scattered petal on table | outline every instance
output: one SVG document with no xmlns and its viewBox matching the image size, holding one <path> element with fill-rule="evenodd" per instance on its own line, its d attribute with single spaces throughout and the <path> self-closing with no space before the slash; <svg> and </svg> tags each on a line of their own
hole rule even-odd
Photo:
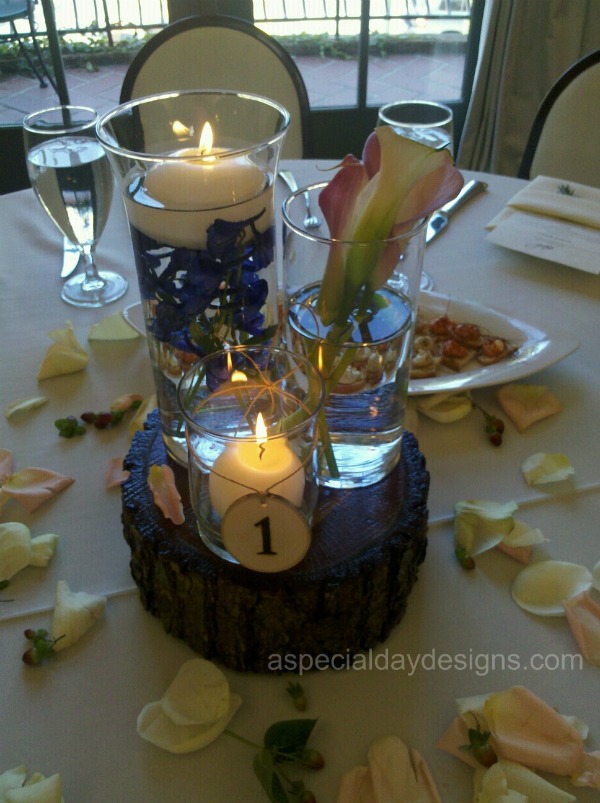
<svg viewBox="0 0 600 803">
<path fill-rule="evenodd" d="M 130 438 L 132 438 L 136 431 L 143 431 L 144 427 L 144 423 L 149 413 L 157 407 L 157 401 L 156 394 L 152 394 L 144 400 L 136 412 L 129 425 L 128 432 Z"/>
<path fill-rule="evenodd" d="M 85 368 L 88 362 L 88 356 L 77 340 L 71 323 L 67 322 L 66 328 L 52 331 L 47 334 L 56 342 L 50 346 L 38 371 L 38 380 L 76 372 Z"/>
<path fill-rule="evenodd" d="M 213 663 L 204 659 L 198 658 L 186 661 L 181 667 L 162 698 L 162 706 L 168 717 L 177 725 L 208 725 L 218 720 L 228 712 L 230 692 L 227 679 L 221 670 Z"/>
<path fill-rule="evenodd" d="M 580 766 L 583 756 L 583 745 L 580 733 L 553 708 L 523 686 L 515 686 L 505 691 L 490 694 L 484 706 L 486 721 L 500 752 L 501 757 L 524 765 L 532 769 L 551 772 L 561 775 L 570 775 Z"/>
<path fill-rule="evenodd" d="M 566 479 L 575 473 L 574 469 L 566 455 L 559 453 L 550 454 L 546 453 L 535 453 L 526 459 L 523 463 L 521 468 L 524 477 L 528 485 L 536 485 L 561 481 Z"/>
<path fill-rule="evenodd" d="M 4 483 L 0 492 L 3 497 L 10 497 L 19 502 L 27 511 L 31 512 L 73 483 L 74 479 L 62 474 L 45 469 L 32 467 L 24 469 L 10 476 Z M 0 497 L 0 507 L 3 501 Z"/>
<path fill-rule="evenodd" d="M 568 562 L 547 560 L 536 563 L 522 570 L 514 579 L 511 590 L 514 601 L 522 608 L 531 613 L 542 616 L 565 616 L 563 601 L 568 600 L 589 589 L 592 583 L 592 575 L 586 567 Z"/>
<path fill-rule="evenodd" d="M 118 341 L 125 340 L 138 339 L 140 335 L 124 318 L 120 312 L 109 316 L 97 323 L 91 324 L 87 340 L 114 340 Z"/>
<path fill-rule="evenodd" d="M 556 397 L 544 386 L 524 384 L 509 384 L 500 388 L 497 392 L 497 398 L 503 410 L 521 433 L 535 423 L 549 416 L 556 414 L 562 410 L 562 406 Z"/>
<path fill-rule="evenodd" d="M 583 656 L 592 664 L 600 667 L 600 606 L 593 600 L 588 592 L 584 591 L 576 596 L 563 602 L 566 614 L 567 620 Z"/>
<path fill-rule="evenodd" d="M 165 517 L 173 521 L 174 524 L 182 524 L 185 520 L 180 496 L 175 484 L 174 474 L 171 468 L 166 465 L 152 465 L 149 471 L 148 484 L 153 494 L 155 503 L 163 513 Z"/>
<path fill-rule="evenodd" d="M 105 488 L 110 489 L 120 486 L 129 476 L 131 473 L 123 468 L 123 457 L 118 458 L 111 458 L 109 460 L 105 477 Z"/>
<path fill-rule="evenodd" d="M 62 782 L 59 774 L 55 774 L 46 778 L 37 772 L 20 788 L 14 788 L 6 792 L 4 799 L 5 803 L 59 803 L 63 800 L 62 793 Z"/>
<path fill-rule="evenodd" d="M 113 401 L 110 407 L 111 412 L 125 412 L 131 409 L 132 406 L 136 403 L 141 403 L 144 399 L 142 394 L 129 393 L 120 396 Z"/>
<path fill-rule="evenodd" d="M 501 760 L 487 769 L 481 768 L 476 771 L 474 779 L 475 793 L 475 800 L 479 803 L 571 803 L 577 800 L 574 796 L 554 786 L 529 769 L 517 763 L 510 761 Z"/>
<path fill-rule="evenodd" d="M 592 583 L 594 588 L 600 591 L 600 561 L 598 561 L 593 568 L 592 571 L 593 582 Z"/>
<path fill-rule="evenodd" d="M 471 401 L 467 393 L 461 393 L 449 392 L 420 397 L 417 402 L 417 410 L 438 423 L 453 423 L 467 416 L 473 409 Z"/>
<path fill-rule="evenodd" d="M 20 788 L 25 782 L 27 772 L 25 764 L 22 764 L 18 766 L 0 773 L 0 800 L 4 800 L 4 795 L 8 789 Z"/>
<path fill-rule="evenodd" d="M 512 531 L 514 525 L 513 516 L 518 507 L 515 502 L 502 503 L 474 500 L 467 500 L 456 503 L 455 508 L 454 531 L 455 546 L 464 548 L 468 555 L 474 556 L 495 546 L 500 542 Z"/>
<path fill-rule="evenodd" d="M 389 735 L 380 738 L 373 742 L 368 751 L 368 769 L 361 766 L 355 768 L 343 777 L 338 797 L 337 803 L 413 803 L 442 803 L 426 763 L 418 751 L 408 747 L 397 736 Z"/>
<path fill-rule="evenodd" d="M 6 522 L 0 524 L 0 580 L 9 580 L 17 573 L 30 564 L 31 558 L 31 535 L 28 527 L 20 522 Z"/>
<path fill-rule="evenodd" d="M 57 581 L 55 605 L 52 623 L 52 639 L 59 639 L 54 647 L 56 651 L 62 650 L 75 644 L 94 624 L 103 615 L 107 602 L 106 597 L 99 595 L 93 595 L 83 591 L 73 592 L 65 581 Z"/>
<path fill-rule="evenodd" d="M 25 415 L 27 413 L 41 406 L 47 402 L 47 397 L 38 396 L 27 399 L 18 399 L 8 405 L 5 409 L 5 417 L 10 420 L 10 419 Z"/>
<path fill-rule="evenodd" d="M 42 568 L 47 567 L 50 561 L 54 555 L 59 541 L 59 535 L 50 533 L 31 538 L 31 556 L 29 565 Z"/>
<path fill-rule="evenodd" d="M 547 540 L 543 535 L 539 529 L 530 527 L 524 522 L 515 520 L 513 528 L 510 532 L 496 547 L 520 563 L 528 564 L 532 551 L 532 547 Z"/>
</svg>

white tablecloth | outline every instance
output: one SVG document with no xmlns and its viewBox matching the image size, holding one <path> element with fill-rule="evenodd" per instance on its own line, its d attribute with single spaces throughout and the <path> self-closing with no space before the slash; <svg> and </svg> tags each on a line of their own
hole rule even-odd
<svg viewBox="0 0 600 803">
<path fill-rule="evenodd" d="M 66 803 L 178 803 L 188 801 L 261 803 L 265 798 L 252 771 L 252 749 L 224 735 L 200 753 L 173 757 L 136 736 L 136 717 L 145 703 L 159 698 L 179 667 L 193 653 L 186 645 L 165 634 L 160 623 L 143 610 L 128 570 L 129 552 L 121 532 L 119 490 L 105 491 L 103 480 L 107 459 L 125 454 L 129 445 L 125 426 L 68 440 L 57 437 L 54 418 L 104 408 L 121 393 L 153 390 L 145 342 L 86 343 L 90 325 L 138 298 L 132 254 L 121 202 L 117 198 L 97 253 L 101 266 L 117 268 L 131 279 L 127 296 L 106 310 L 78 310 L 60 301 L 60 239 L 29 190 L 0 198 L 0 407 L 25 396 L 46 395 L 49 403 L 20 422 L 0 418 L 0 447 L 14 451 L 15 470 L 38 465 L 76 477 L 75 484 L 30 516 L 11 501 L 0 513 L 0 521 L 23 520 L 35 535 L 53 531 L 61 535 L 58 551 L 48 569 L 27 568 L 0 595 L 15 601 L 0 604 L 0 772 L 24 761 L 30 771 L 62 774 Z M 566 332 L 581 340 L 577 352 L 534 377 L 535 384 L 547 384 L 564 404 L 564 412 L 520 434 L 508 423 L 503 446 L 495 449 L 487 443 L 478 412 L 452 427 L 421 419 L 417 433 L 431 473 L 429 548 L 404 619 L 373 656 L 379 664 L 363 671 L 317 672 L 301 678 L 310 704 L 306 714 L 320 719 L 310 742 L 326 755 L 327 768 L 304 778 L 321 803 L 334 802 L 342 773 L 365 760 L 372 739 L 393 732 L 424 754 L 446 803 L 470 801 L 472 770 L 433 746 L 454 716 L 454 698 L 524 684 L 563 712 L 577 715 L 590 723 L 589 749 L 600 749 L 600 712 L 597 705 L 599 670 L 586 664 L 572 670 L 566 657 L 578 651 L 564 619 L 537 619 L 521 611 L 510 598 L 510 582 L 521 566 L 495 551 L 479 558 L 476 572 L 466 574 L 453 558 L 452 513 L 456 500 L 471 498 L 518 502 L 520 518 L 543 531 L 549 542 L 535 553 L 593 566 L 600 558 L 599 538 L 598 398 L 600 394 L 600 360 L 597 334 L 600 284 L 597 277 L 487 244 L 483 227 L 522 184 L 517 180 L 485 175 L 490 190 L 458 214 L 447 230 L 427 248 L 425 266 L 440 293 L 489 305 L 550 332 Z M 19 658 L 26 647 L 24 627 L 49 627 L 56 580 L 65 579 L 73 589 L 108 595 L 106 617 L 77 645 L 41 668 L 26 668 Z M 227 671 L 231 687 L 245 698 L 231 728 L 256 742 L 270 723 L 296 715 L 285 691 L 289 678 L 242 675 Z M 70 320 L 91 358 L 84 372 L 37 383 L 36 372 L 50 341 L 46 333 Z M 566 453 L 577 470 L 573 481 L 535 490 L 525 485 L 519 468 L 524 458 L 537 451 Z M 442 669 L 434 664 L 441 653 L 466 656 L 467 668 Z M 290 163 L 301 182 L 319 178 L 316 164 Z M 499 412 L 492 389 L 477 391 L 476 398 L 493 412 Z M 598 800 L 598 792 L 576 791 L 578 801 Z M 521 668 L 501 667 L 509 654 L 518 656 Z M 535 655 L 545 668 L 539 670 L 530 664 Z"/>
</svg>

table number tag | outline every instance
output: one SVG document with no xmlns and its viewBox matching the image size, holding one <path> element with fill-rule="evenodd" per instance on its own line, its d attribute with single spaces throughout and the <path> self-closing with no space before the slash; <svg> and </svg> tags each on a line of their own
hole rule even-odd
<svg viewBox="0 0 600 803">
<path fill-rule="evenodd" d="M 240 564 L 254 571 L 269 573 L 284 571 L 299 563 L 304 557 L 311 543 L 311 531 L 307 520 L 302 511 L 285 498 L 272 494 L 250 494 L 240 498 L 231 505 L 224 515 L 221 526 L 221 533 L 225 548 Z"/>
</svg>

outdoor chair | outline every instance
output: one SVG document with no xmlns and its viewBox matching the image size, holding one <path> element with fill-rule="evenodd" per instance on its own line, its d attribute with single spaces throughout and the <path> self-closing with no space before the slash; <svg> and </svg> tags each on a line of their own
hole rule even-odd
<svg viewBox="0 0 600 803">
<path fill-rule="evenodd" d="M 125 76 L 120 97 L 121 102 L 160 92 L 182 89 L 220 89 L 239 90 L 265 96 L 282 104 L 290 112 L 291 120 L 282 151 L 283 158 L 301 158 L 310 152 L 309 124 L 309 101 L 303 78 L 293 59 L 277 41 L 250 23 L 238 18 L 216 15 L 190 17 L 173 22 L 149 40 L 136 55 Z"/>
<path fill-rule="evenodd" d="M 17 42 L 20 51 L 34 75 L 38 80 L 41 88 L 46 88 L 48 81 L 56 91 L 55 83 L 42 57 L 37 40 L 34 16 L 34 0 L 0 0 L 0 23 L 6 23 L 10 24 L 11 38 Z M 21 19 L 28 19 L 30 33 L 27 35 L 31 37 L 35 56 L 39 65 L 39 68 L 25 45 L 21 34 L 14 23 Z"/>
<path fill-rule="evenodd" d="M 543 100 L 534 121 L 518 175 L 522 178 L 529 179 L 541 174 L 562 179 L 600 187 L 600 160 L 598 156 L 598 110 L 600 106 L 600 49 L 588 54 L 576 62 L 556 81 Z"/>
</svg>

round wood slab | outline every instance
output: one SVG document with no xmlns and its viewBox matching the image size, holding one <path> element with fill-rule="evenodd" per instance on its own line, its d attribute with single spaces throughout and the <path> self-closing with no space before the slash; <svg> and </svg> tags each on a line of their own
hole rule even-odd
<svg viewBox="0 0 600 803">
<path fill-rule="evenodd" d="M 360 490 L 321 489 L 313 523 L 312 544 L 302 563 L 284 572 L 272 574 L 254 572 L 218 558 L 200 539 L 189 497 L 187 471 L 170 461 L 165 450 L 157 411 L 149 419 L 144 432 L 137 433 L 124 464 L 131 475 L 122 487 L 124 536 L 131 549 L 131 570 L 145 608 L 161 620 L 166 631 L 181 639 L 201 655 L 236 670 L 261 672 L 296 671 L 319 659 L 322 669 L 333 656 L 353 656 L 385 640 L 404 614 L 410 592 L 426 552 L 429 475 L 415 437 L 406 432 L 403 438 L 401 459 L 396 469 L 381 482 Z M 149 467 L 168 463 L 173 468 L 187 521 L 176 527 L 155 505 L 147 483 Z"/>
</svg>

